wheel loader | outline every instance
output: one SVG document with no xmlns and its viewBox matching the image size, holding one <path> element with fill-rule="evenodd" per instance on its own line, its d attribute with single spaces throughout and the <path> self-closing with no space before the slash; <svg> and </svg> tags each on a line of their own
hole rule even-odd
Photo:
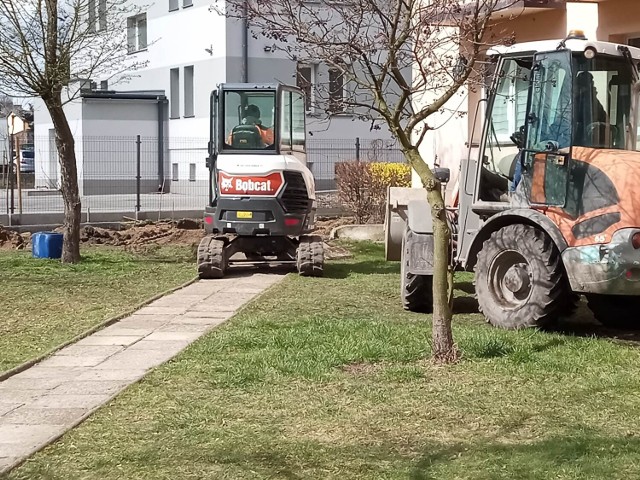
<svg viewBox="0 0 640 480">
<path fill-rule="evenodd" d="M 484 112 L 480 146 L 461 161 L 457 203 L 447 210 L 452 237 L 450 248 L 452 268 L 475 272 L 475 290 L 481 312 L 492 325 L 509 329 L 546 326 L 572 311 L 579 296 L 585 295 L 596 318 L 605 326 L 620 327 L 636 323 L 640 310 L 640 144 L 638 118 L 640 111 L 640 85 L 638 73 L 639 48 L 587 39 L 582 32 L 572 32 L 567 38 L 497 47 L 488 52 L 496 70 L 486 98 L 479 103 L 477 112 Z M 401 298 L 406 310 L 430 312 L 432 308 L 433 230 L 425 189 L 390 188 L 385 226 L 387 260 L 401 260 Z M 448 169 L 433 170 L 441 182 L 449 181 Z"/>
<path fill-rule="evenodd" d="M 210 138 L 208 149 L 207 166 L 209 170 L 209 201 L 204 214 L 205 236 L 199 244 L 197 255 L 198 276 L 202 279 L 221 278 L 231 264 L 267 265 L 293 265 L 302 276 L 321 276 L 323 272 L 324 253 L 322 238 L 313 234 L 316 205 L 314 178 L 306 164 L 305 98 L 301 89 L 284 85 L 236 84 L 222 84 L 212 92 L 210 99 Z"/>
</svg>

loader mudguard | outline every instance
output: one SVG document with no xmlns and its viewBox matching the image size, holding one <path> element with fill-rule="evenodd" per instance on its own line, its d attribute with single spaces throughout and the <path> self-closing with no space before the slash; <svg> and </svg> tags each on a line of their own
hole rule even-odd
<svg viewBox="0 0 640 480">
<path fill-rule="evenodd" d="M 433 234 L 433 225 L 431 213 L 431 208 L 429 204 L 426 200 L 412 200 L 408 202 L 407 211 L 407 222 L 409 227 L 412 232 L 420 234 Z"/>
<path fill-rule="evenodd" d="M 482 247 L 482 245 L 490 236 L 494 232 L 507 225 L 514 224 L 524 224 L 533 226 L 545 232 L 552 240 L 561 254 L 568 246 L 566 241 L 559 229 L 548 217 L 536 210 L 527 208 L 522 208 L 504 211 L 491 217 L 487 222 L 482 225 L 472 242 L 463 265 L 466 270 L 472 269 L 475 265 L 478 253 Z"/>
<path fill-rule="evenodd" d="M 408 261 L 406 265 L 406 272 L 416 275 L 433 275 L 434 255 L 434 241 L 433 234 L 429 233 L 416 233 L 411 230 L 407 230 L 405 238 L 405 254 Z"/>
</svg>

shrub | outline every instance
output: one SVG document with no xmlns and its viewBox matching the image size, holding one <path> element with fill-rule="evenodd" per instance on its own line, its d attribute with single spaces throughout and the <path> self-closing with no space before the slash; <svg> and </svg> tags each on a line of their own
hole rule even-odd
<svg viewBox="0 0 640 480">
<path fill-rule="evenodd" d="M 384 220 L 384 214 L 388 186 L 409 187 L 411 182 L 411 173 L 409 165 L 397 163 L 367 162 L 350 161 L 336 164 L 336 180 L 339 198 L 354 214 L 357 223 L 380 222 Z"/>
</svg>

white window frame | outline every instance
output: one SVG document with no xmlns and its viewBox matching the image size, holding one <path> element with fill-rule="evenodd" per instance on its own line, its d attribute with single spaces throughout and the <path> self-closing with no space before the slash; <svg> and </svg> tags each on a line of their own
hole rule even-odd
<svg viewBox="0 0 640 480">
<path fill-rule="evenodd" d="M 193 65 L 185 66 L 183 70 L 184 83 L 183 87 L 184 103 L 184 118 L 190 118 L 195 116 L 195 104 L 194 100 L 195 94 L 195 84 L 194 80 L 195 70 Z"/>
<path fill-rule="evenodd" d="M 170 119 L 175 119 L 180 118 L 180 68 L 172 68 L 169 70 L 170 82 L 169 88 L 170 94 L 169 102 L 170 102 L 169 108 L 170 112 Z"/>
<path fill-rule="evenodd" d="M 310 62 L 301 62 L 296 65 L 296 85 L 304 91 L 306 97 L 306 91 L 302 87 L 299 82 L 298 73 L 299 69 L 304 68 L 310 68 L 310 85 L 309 92 L 310 94 L 307 100 L 309 105 L 306 109 L 306 114 L 311 114 L 315 113 L 315 107 L 314 107 L 316 100 L 315 89 L 317 84 L 317 80 L 318 64 Z"/>
<path fill-rule="evenodd" d="M 147 17 L 146 12 L 127 18 L 127 29 L 128 53 L 131 54 L 146 50 L 148 46 L 148 28 Z M 142 23 L 144 24 L 144 29 L 140 28 Z"/>
</svg>

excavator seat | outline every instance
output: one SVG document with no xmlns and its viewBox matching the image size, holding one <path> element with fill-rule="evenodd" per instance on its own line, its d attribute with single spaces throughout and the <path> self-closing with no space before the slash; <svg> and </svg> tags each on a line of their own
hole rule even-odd
<svg viewBox="0 0 640 480">
<path fill-rule="evenodd" d="M 240 125 L 233 128 L 231 136 L 232 138 L 232 147 L 240 149 L 263 149 L 263 141 L 257 126 L 253 125 Z"/>
</svg>

